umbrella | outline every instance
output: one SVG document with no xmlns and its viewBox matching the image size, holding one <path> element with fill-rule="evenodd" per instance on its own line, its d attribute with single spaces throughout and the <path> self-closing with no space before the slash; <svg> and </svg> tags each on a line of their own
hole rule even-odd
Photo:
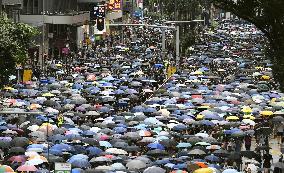
<svg viewBox="0 0 284 173">
<path fill-rule="evenodd" d="M 210 168 L 201 168 L 196 170 L 192 173 L 213 173 L 214 171 Z"/>
<path fill-rule="evenodd" d="M 150 166 L 152 167 L 149 167 L 142 172 L 145 173 L 164 173 L 167 171 L 159 167 L 154 166 Z"/>
<path fill-rule="evenodd" d="M 130 160 L 132 161 L 127 162 L 126 167 L 130 170 L 138 170 L 146 167 L 146 165 L 143 161 L 139 160 Z"/>
<path fill-rule="evenodd" d="M 7 173 L 11 173 L 15 171 L 9 166 L 5 165 L 1 165 L 0 168 L 0 172 Z"/>
<path fill-rule="evenodd" d="M 210 156 L 206 156 L 205 159 L 206 160 L 213 162 L 219 162 L 220 160 L 220 158 L 216 156 L 212 155 L 208 155 Z"/>
<path fill-rule="evenodd" d="M 105 151 L 105 152 L 111 154 L 122 155 L 126 155 L 129 154 L 125 151 L 121 149 L 115 148 L 110 148 Z"/>
<path fill-rule="evenodd" d="M 237 170 L 233 169 L 227 169 L 222 172 L 223 173 L 239 173 Z"/>
<path fill-rule="evenodd" d="M 158 143 L 151 143 L 147 145 L 148 148 L 155 149 L 165 150 L 165 148 L 162 144 Z"/>
<path fill-rule="evenodd" d="M 190 155 L 205 155 L 206 153 L 202 150 L 198 149 L 195 149 L 191 150 L 187 153 Z"/>
<path fill-rule="evenodd" d="M 21 163 L 26 162 L 26 160 L 25 156 L 20 155 L 18 156 L 13 156 L 8 159 L 8 161 L 14 162 L 18 162 Z"/>
<path fill-rule="evenodd" d="M 12 145 L 18 147 L 23 147 L 29 144 L 29 139 L 25 137 L 17 137 L 15 138 L 11 141 L 11 143 Z"/>
<path fill-rule="evenodd" d="M 22 165 L 18 167 L 17 170 L 18 171 L 29 172 L 33 172 L 37 171 L 37 168 L 33 165 Z"/>
<path fill-rule="evenodd" d="M 68 160 L 68 164 L 69 162 L 72 166 L 82 168 L 86 168 L 91 166 L 91 165 L 88 160 L 80 158 L 78 158 L 76 159 Z"/>
<path fill-rule="evenodd" d="M 114 164 L 110 165 L 111 169 L 117 171 L 122 171 L 126 170 L 126 168 L 123 164 L 119 163 L 112 163 Z"/>
</svg>

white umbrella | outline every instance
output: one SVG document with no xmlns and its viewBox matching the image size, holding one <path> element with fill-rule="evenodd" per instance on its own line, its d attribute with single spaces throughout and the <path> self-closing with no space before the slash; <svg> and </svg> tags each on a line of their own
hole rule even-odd
<svg viewBox="0 0 284 173">
<path fill-rule="evenodd" d="M 119 155 L 125 155 L 129 154 L 125 151 L 121 149 L 115 148 L 110 148 L 105 151 L 107 153 Z"/>
</svg>

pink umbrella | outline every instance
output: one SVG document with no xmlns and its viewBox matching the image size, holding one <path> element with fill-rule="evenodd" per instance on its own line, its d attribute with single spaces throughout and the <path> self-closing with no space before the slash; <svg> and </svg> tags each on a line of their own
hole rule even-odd
<svg viewBox="0 0 284 173">
<path fill-rule="evenodd" d="M 38 170 L 34 165 L 33 165 L 23 165 L 19 167 L 18 166 L 17 171 L 34 172 Z"/>
</svg>

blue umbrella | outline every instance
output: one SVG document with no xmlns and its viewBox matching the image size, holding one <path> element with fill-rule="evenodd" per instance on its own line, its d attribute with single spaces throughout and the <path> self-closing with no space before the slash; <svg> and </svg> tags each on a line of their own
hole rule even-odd
<svg viewBox="0 0 284 173">
<path fill-rule="evenodd" d="M 120 89 L 117 90 L 116 91 L 115 89 L 114 94 L 120 95 L 118 94 L 124 94 L 126 92 Z"/>
<path fill-rule="evenodd" d="M 165 148 L 162 144 L 158 143 L 151 143 L 147 145 L 148 148 L 155 149 L 165 150 Z"/>
<path fill-rule="evenodd" d="M 211 120 L 222 120 L 222 119 L 219 115 L 213 114 L 207 114 L 209 115 L 205 115 L 204 118 L 204 119 Z"/>
<path fill-rule="evenodd" d="M 69 140 L 81 140 L 82 138 L 83 137 L 78 134 L 69 134 L 65 136 L 67 137 L 66 138 Z"/>
<path fill-rule="evenodd" d="M 32 144 L 28 146 L 27 149 L 33 148 L 37 148 L 44 149 L 45 148 L 44 145 L 40 144 Z"/>
<path fill-rule="evenodd" d="M 72 89 L 83 89 L 83 85 L 76 83 L 74 85 L 73 83 Z"/>
<path fill-rule="evenodd" d="M 177 164 L 172 167 L 172 169 L 183 169 L 187 168 L 187 164 L 183 163 L 181 164 Z"/>
<path fill-rule="evenodd" d="M 50 148 L 49 153 L 54 155 L 59 156 L 63 155 L 63 151 L 61 150 L 51 149 Z M 47 152 L 47 151 L 46 150 L 46 152 Z"/>
<path fill-rule="evenodd" d="M 135 112 L 133 113 L 138 112 L 144 112 L 145 108 L 142 106 L 136 106 L 132 108 L 131 112 Z"/>
<path fill-rule="evenodd" d="M 224 134 L 230 135 L 231 134 L 241 132 L 243 131 L 237 128 L 233 128 L 235 129 L 226 130 L 225 129 Z"/>
<path fill-rule="evenodd" d="M 66 162 L 71 163 L 72 166 L 74 167 L 83 168 L 87 168 L 91 166 L 91 165 L 88 160 L 84 159 L 83 159 L 77 158 L 79 159 L 74 159 L 70 161 L 69 160 Z"/>
<path fill-rule="evenodd" d="M 98 110 L 99 112 L 106 113 L 110 112 L 110 108 L 103 106 L 104 107 L 100 107 Z"/>
<path fill-rule="evenodd" d="M 99 141 L 100 146 L 103 147 L 110 148 L 113 146 L 107 141 Z"/>
<path fill-rule="evenodd" d="M 187 127 L 187 126 L 183 124 L 178 124 L 172 128 L 174 129 L 172 130 L 178 131 L 182 131 L 188 128 Z"/>
<path fill-rule="evenodd" d="M 208 126 L 212 126 L 216 125 L 212 122 L 207 120 L 203 120 L 199 122 L 201 122 L 201 124 Z"/>
<path fill-rule="evenodd" d="M 159 165 L 163 165 L 167 164 L 171 162 L 170 159 L 166 158 L 167 159 L 158 160 L 153 164 Z"/>
<path fill-rule="evenodd" d="M 62 151 L 74 151 L 74 148 L 71 146 L 67 144 L 55 144 L 55 145 L 50 148 L 50 149 Z"/>
<path fill-rule="evenodd" d="M 74 155 L 68 159 L 70 160 L 68 161 L 71 161 L 79 159 L 86 159 L 86 160 L 90 158 L 86 155 L 82 154 L 76 154 L 78 155 Z"/>
<path fill-rule="evenodd" d="M 158 111 L 154 108 L 148 107 L 150 108 L 147 108 L 143 111 L 146 113 L 151 113 L 156 112 Z"/>
<path fill-rule="evenodd" d="M 112 130 L 116 133 L 122 134 L 127 131 L 127 129 L 123 127 L 116 127 Z"/>
<path fill-rule="evenodd" d="M 86 131 L 85 132 L 84 130 L 83 135 L 87 136 L 91 136 L 96 135 L 96 132 L 89 130 Z"/>
<path fill-rule="evenodd" d="M 162 64 L 155 64 L 154 67 L 157 68 L 161 68 L 165 66 Z"/>
<path fill-rule="evenodd" d="M 208 155 L 210 156 L 206 156 L 205 159 L 206 160 L 213 162 L 219 162 L 220 160 L 220 158 L 216 156 L 212 155 Z"/>
<path fill-rule="evenodd" d="M 104 151 L 97 147 L 89 147 L 85 150 L 87 150 L 91 156 L 97 156 L 99 155 Z"/>
<path fill-rule="evenodd" d="M 182 148 L 188 148 L 192 146 L 190 143 L 180 143 L 175 147 Z"/>
</svg>

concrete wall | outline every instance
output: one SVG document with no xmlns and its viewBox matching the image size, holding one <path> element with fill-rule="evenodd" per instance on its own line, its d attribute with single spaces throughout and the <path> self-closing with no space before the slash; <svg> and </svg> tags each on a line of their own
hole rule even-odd
<svg viewBox="0 0 284 173">
<path fill-rule="evenodd" d="M 90 18 L 89 12 L 85 12 L 85 13 L 77 15 L 72 16 L 62 15 L 63 16 L 58 15 L 54 16 L 44 15 L 45 16 L 39 15 L 20 15 L 20 21 L 24 23 L 30 24 L 34 26 L 40 26 L 44 23 L 51 24 L 68 24 L 66 25 L 80 24 L 87 20 L 91 19 Z"/>
</svg>

